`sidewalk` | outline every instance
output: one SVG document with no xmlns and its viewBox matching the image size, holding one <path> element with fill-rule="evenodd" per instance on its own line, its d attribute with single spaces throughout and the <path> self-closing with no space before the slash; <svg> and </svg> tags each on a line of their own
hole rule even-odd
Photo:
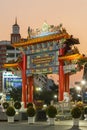
<svg viewBox="0 0 87 130">
<path fill-rule="evenodd" d="M 25 130 L 30 130 L 28 129 L 33 130 L 87 130 L 87 121 L 84 121 L 80 120 L 79 127 L 73 127 L 73 121 L 71 120 L 57 121 L 55 121 L 55 125 L 49 125 L 49 122 L 36 122 L 33 124 L 28 124 L 28 123 L 27 119 L 26 121 L 16 121 L 13 123 L 9 123 L 6 121 L 3 122 L 2 120 L 0 123 L 0 129 L 3 130 L 22 130 L 20 129 Z"/>
<path fill-rule="evenodd" d="M 62 121 L 58 120 L 59 121 L 55 121 L 55 125 L 60 126 L 73 126 L 73 120 L 66 120 Z M 42 122 L 39 121 L 37 122 L 36 122 L 32 125 L 36 125 L 45 126 L 49 124 L 48 120 L 47 122 L 43 121 L 44 122 L 40 121 Z M 87 121 L 83 120 L 80 120 L 79 122 L 79 126 L 82 127 L 87 127 Z M 26 125 L 29 123 L 26 121 L 19 122 L 21 121 L 17 122 L 17 124 L 21 124 Z"/>
<path fill-rule="evenodd" d="M 72 126 L 73 124 L 73 120 L 66 120 L 62 121 L 58 120 L 60 121 L 55 121 L 55 125 L 59 125 L 68 126 Z M 84 127 L 82 126 L 87 127 L 87 121 L 83 120 L 80 120 L 79 122 L 79 126 Z"/>
<path fill-rule="evenodd" d="M 56 126 L 73 126 L 73 120 L 63 120 L 63 121 L 58 120 L 58 121 L 55 121 L 55 124 Z M 40 122 L 40 121 L 39 122 L 36 122 L 33 124 L 34 126 L 47 126 L 49 123 L 48 121 L 43 121 L 43 122 L 42 121 Z M 28 125 L 27 119 L 26 121 L 15 121 L 14 123 L 11 123 L 16 125 Z M 87 121 L 84 120 L 81 120 L 79 121 L 79 125 L 80 127 L 87 127 Z M 0 121 L 0 124 L 3 124 L 4 125 L 4 124 L 8 124 L 7 121 L 5 121 L 3 122 L 3 121 Z M 32 124 L 31 124 L 32 125 Z"/>
</svg>

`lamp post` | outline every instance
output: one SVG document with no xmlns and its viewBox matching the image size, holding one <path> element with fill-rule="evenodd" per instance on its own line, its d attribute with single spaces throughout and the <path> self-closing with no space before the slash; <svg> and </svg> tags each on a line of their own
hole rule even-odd
<svg viewBox="0 0 87 130">
<path fill-rule="evenodd" d="M 82 80 L 81 82 L 82 92 L 82 100 L 84 103 L 84 94 L 86 86 L 86 80 Z"/>
<path fill-rule="evenodd" d="M 78 95 L 79 98 L 82 97 L 82 102 L 84 102 L 84 97 L 85 87 L 87 83 L 86 84 L 86 80 L 80 80 L 82 81 L 77 83 L 79 84 L 76 84 L 75 88 L 76 88 Z"/>
<path fill-rule="evenodd" d="M 82 97 L 81 90 L 82 92 L 81 87 L 80 85 L 76 85 L 75 87 L 77 92 L 77 101 L 82 99 L 79 99 Z"/>
<path fill-rule="evenodd" d="M 41 92 L 42 92 L 42 88 L 38 87 L 37 86 L 35 90 L 36 92 L 36 96 L 37 94 L 36 98 L 39 100 Z"/>
<path fill-rule="evenodd" d="M 57 102 L 57 95 L 55 93 L 54 97 L 54 101 Z"/>
</svg>

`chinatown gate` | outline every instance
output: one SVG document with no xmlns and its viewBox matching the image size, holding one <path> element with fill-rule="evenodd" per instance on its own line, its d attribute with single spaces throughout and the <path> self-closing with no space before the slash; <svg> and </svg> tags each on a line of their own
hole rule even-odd
<svg viewBox="0 0 87 130">
<path fill-rule="evenodd" d="M 26 102 L 33 102 L 33 75 L 38 74 L 55 74 L 55 73 L 59 75 L 59 87 L 58 100 L 61 101 L 64 99 L 64 92 L 68 92 L 69 94 L 69 72 L 70 74 L 72 70 L 75 69 L 75 64 L 73 65 L 71 64 L 67 66 L 68 65 L 64 65 L 64 58 L 67 59 L 67 57 L 64 57 L 66 44 L 64 44 L 66 40 L 71 38 L 71 36 L 67 33 L 65 29 L 62 28 L 62 29 L 58 26 L 54 26 L 50 27 L 45 23 L 44 22 L 42 29 L 38 31 L 32 31 L 32 29 L 28 28 L 28 39 L 25 41 L 21 41 L 18 43 L 13 43 L 12 46 L 19 49 L 21 52 L 21 58 L 18 58 L 18 61 L 14 63 L 10 64 L 9 63 L 5 64 L 4 63 L 4 67 L 13 67 L 13 68 L 17 67 L 21 69 L 22 75 L 22 102 L 24 102 L 24 106 L 26 107 Z M 81 57 L 82 56 L 78 54 L 74 54 L 68 59 L 70 60 L 77 58 Z M 69 69 L 66 68 L 68 67 Z"/>
</svg>

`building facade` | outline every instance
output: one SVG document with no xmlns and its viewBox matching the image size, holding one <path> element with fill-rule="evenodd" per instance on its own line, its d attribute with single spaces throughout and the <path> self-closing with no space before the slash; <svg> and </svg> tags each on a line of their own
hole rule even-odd
<svg viewBox="0 0 87 130">
<path fill-rule="evenodd" d="M 15 23 L 12 27 L 11 40 L 9 41 L 6 40 L 0 41 L 0 92 L 2 92 L 3 88 L 3 82 L 2 84 L 3 79 L 2 81 L 3 76 L 2 76 L 4 71 L 6 71 L 4 67 L 3 69 L 3 64 L 6 63 L 10 62 L 11 61 L 16 61 L 18 56 L 20 53 L 20 51 L 15 48 L 11 46 L 15 41 L 16 43 L 20 41 L 21 37 L 20 32 L 20 28 L 18 24 L 17 23 L 17 19 L 15 19 Z"/>
</svg>

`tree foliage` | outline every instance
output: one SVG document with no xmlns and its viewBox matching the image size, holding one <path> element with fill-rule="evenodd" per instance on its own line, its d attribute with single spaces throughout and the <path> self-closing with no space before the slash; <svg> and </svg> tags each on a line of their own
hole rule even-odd
<svg viewBox="0 0 87 130">
<path fill-rule="evenodd" d="M 11 90 L 9 90 L 10 97 L 15 101 L 21 101 L 22 93 L 22 88 L 18 87 L 20 88 L 17 88 L 11 87 Z"/>
</svg>

